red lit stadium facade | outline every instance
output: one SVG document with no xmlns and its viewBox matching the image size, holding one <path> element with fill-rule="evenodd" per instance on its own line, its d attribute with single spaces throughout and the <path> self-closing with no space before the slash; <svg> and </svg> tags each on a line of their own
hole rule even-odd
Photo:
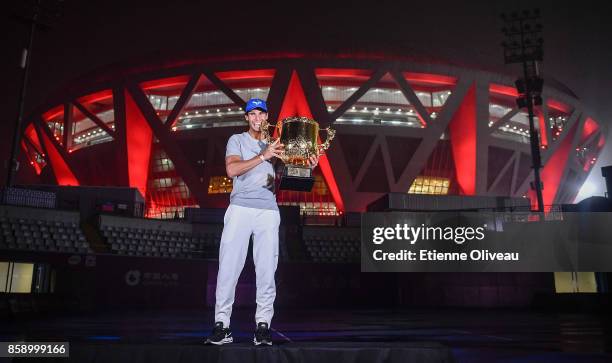
<svg viewBox="0 0 612 363">
<path fill-rule="evenodd" d="M 315 188 L 309 193 L 282 191 L 278 193 L 279 204 L 300 205 L 304 214 L 337 214 L 346 211 L 364 211 L 367 204 L 388 192 L 532 197 L 529 184 L 532 180 L 528 120 L 525 112 L 516 108 L 513 78 L 489 72 L 447 65 L 355 57 L 325 58 L 294 54 L 280 56 L 238 57 L 219 60 L 187 61 L 159 66 L 95 74 L 51 96 L 52 101 L 28 118 L 23 126 L 21 161 L 30 165 L 19 170 L 18 183 L 136 187 L 145 197 L 148 217 L 169 218 L 189 206 L 227 207 L 232 181 L 225 178 L 224 153 L 228 136 L 246 129 L 242 108 L 248 97 L 268 99 L 271 121 L 297 115 L 314 117 L 324 128 L 330 125 L 337 130 L 337 136 L 316 172 Z M 569 90 L 545 84 L 542 104 L 536 111 L 543 161 L 543 197 L 546 205 L 572 202 L 605 144 L 605 128 Z"/>
</svg>

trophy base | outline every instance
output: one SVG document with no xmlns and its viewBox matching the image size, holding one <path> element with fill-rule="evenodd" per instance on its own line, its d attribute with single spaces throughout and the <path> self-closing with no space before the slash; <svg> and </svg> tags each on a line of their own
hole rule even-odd
<svg viewBox="0 0 612 363">
<path fill-rule="evenodd" d="M 312 175 L 312 170 L 308 167 L 301 167 L 289 165 L 290 166 L 285 166 L 283 174 L 280 182 L 279 189 L 283 190 L 306 191 L 307 192 L 311 191 L 314 184 L 314 178 Z"/>
</svg>

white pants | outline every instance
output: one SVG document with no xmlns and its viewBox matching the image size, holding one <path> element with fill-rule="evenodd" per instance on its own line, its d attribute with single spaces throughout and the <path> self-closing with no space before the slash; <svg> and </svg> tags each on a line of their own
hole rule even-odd
<svg viewBox="0 0 612 363">
<path fill-rule="evenodd" d="M 224 216 L 224 226 L 220 243 L 219 266 L 216 289 L 215 322 L 223 322 L 224 327 L 229 327 L 237 282 L 244 266 L 248 250 L 250 236 L 253 234 L 253 254 L 256 276 L 256 307 L 255 322 L 266 322 L 270 326 L 274 311 L 273 306 L 276 294 L 275 273 L 277 267 L 279 248 L 279 235 L 280 215 L 278 211 L 243 207 L 230 204 Z"/>
</svg>

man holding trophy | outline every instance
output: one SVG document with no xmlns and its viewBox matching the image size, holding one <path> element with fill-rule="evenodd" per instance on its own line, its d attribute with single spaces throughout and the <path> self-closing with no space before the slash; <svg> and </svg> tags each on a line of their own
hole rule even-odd
<svg viewBox="0 0 612 363">
<path fill-rule="evenodd" d="M 212 333 L 207 339 L 205 343 L 219 345 L 233 342 L 230 326 L 230 320 L 237 282 L 244 265 L 248 250 L 249 240 L 253 234 L 253 253 L 256 275 L 256 302 L 257 306 L 255 315 L 256 329 L 254 336 L 254 345 L 272 345 L 270 326 L 274 311 L 273 305 L 276 294 L 275 275 L 278 260 L 280 216 L 275 195 L 275 172 L 273 162 L 284 157 L 284 146 L 280 138 L 272 142 L 268 133 L 268 116 L 266 102 L 260 99 L 250 99 L 245 106 L 245 117 L 249 127 L 248 131 L 230 136 L 227 144 L 225 162 L 227 175 L 233 179 L 233 189 L 230 196 L 230 204 L 224 216 L 224 226 L 220 243 L 219 266 L 216 289 L 215 322 Z M 319 154 L 308 155 L 306 166 L 311 170 L 318 164 Z"/>
</svg>

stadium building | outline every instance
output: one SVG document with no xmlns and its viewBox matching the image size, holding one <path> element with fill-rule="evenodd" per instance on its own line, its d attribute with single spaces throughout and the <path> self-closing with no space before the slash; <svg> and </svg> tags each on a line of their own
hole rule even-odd
<svg viewBox="0 0 612 363">
<path fill-rule="evenodd" d="M 364 211 L 368 204 L 389 192 L 432 194 L 526 197 L 536 201 L 530 187 L 533 177 L 527 113 L 516 106 L 517 93 L 511 76 L 446 64 L 347 55 L 327 57 L 298 54 L 271 54 L 175 61 L 156 65 L 108 69 L 88 75 L 49 95 L 49 101 L 25 120 L 21 145 L 21 163 L 17 183 L 92 186 L 130 186 L 138 189 L 146 200 L 146 217 L 158 218 L 182 216 L 185 207 L 225 208 L 233 182 L 225 176 L 224 155 L 228 136 L 246 129 L 242 108 L 249 97 L 267 98 L 272 122 L 293 115 L 309 116 L 337 130 L 337 137 L 315 172 L 315 187 L 311 193 L 280 191 L 277 198 L 281 205 L 299 205 L 303 215 L 331 215 Z M 544 205 L 572 202 L 606 143 L 605 125 L 565 85 L 546 80 L 542 95 L 542 105 L 537 107 L 535 124 L 539 132 L 543 163 L 542 173 Z"/>
</svg>

